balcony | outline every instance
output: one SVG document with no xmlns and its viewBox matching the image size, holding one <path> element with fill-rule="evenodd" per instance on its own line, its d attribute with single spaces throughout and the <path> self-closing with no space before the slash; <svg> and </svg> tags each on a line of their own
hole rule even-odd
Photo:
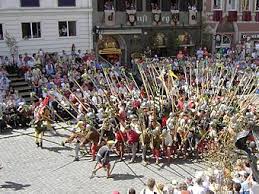
<svg viewBox="0 0 259 194">
<path fill-rule="evenodd" d="M 237 11 L 228 11 L 228 22 L 236 22 L 237 20 Z"/>
<path fill-rule="evenodd" d="M 223 13 L 222 10 L 214 10 L 213 15 L 213 21 L 221 21 L 223 17 Z"/>
<path fill-rule="evenodd" d="M 251 11 L 243 11 L 242 20 L 245 21 L 251 21 L 252 20 Z"/>
<path fill-rule="evenodd" d="M 259 22 L 259 12 L 256 12 L 255 21 L 258 22 Z"/>
</svg>

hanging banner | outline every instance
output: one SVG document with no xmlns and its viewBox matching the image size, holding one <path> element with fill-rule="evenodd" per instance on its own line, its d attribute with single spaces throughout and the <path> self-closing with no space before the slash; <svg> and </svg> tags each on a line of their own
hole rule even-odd
<svg viewBox="0 0 259 194">
<path fill-rule="evenodd" d="M 136 15 L 136 10 L 126 10 L 127 14 L 127 25 L 131 25 L 132 26 L 136 25 L 137 18 Z"/>
<path fill-rule="evenodd" d="M 115 25 L 115 11 L 113 10 L 106 10 L 104 11 L 105 17 L 105 24 L 109 26 L 111 26 Z"/>
<path fill-rule="evenodd" d="M 161 10 L 152 10 L 153 18 L 153 25 L 160 25 L 161 23 Z"/>
<path fill-rule="evenodd" d="M 179 24 L 179 10 L 171 10 L 172 16 L 171 24 L 174 25 L 174 26 Z"/>
<path fill-rule="evenodd" d="M 189 24 L 192 25 L 196 25 L 197 23 L 197 11 L 195 10 L 189 10 Z"/>
</svg>

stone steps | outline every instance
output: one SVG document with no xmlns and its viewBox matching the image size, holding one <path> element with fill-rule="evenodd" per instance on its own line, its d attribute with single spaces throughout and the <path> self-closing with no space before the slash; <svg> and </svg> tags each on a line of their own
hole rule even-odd
<svg viewBox="0 0 259 194">
<path fill-rule="evenodd" d="M 11 81 L 10 86 L 16 90 L 17 90 L 19 95 L 23 97 L 27 103 L 31 103 L 34 99 L 31 98 L 30 94 L 32 91 L 32 87 L 28 84 L 23 77 L 19 77 L 19 75 L 17 74 L 9 74 L 8 77 Z"/>
</svg>

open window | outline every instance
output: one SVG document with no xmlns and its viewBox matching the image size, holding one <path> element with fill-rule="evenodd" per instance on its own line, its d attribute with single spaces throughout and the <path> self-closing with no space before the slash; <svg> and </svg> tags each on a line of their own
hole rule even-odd
<svg viewBox="0 0 259 194">
<path fill-rule="evenodd" d="M 3 30 L 3 26 L 4 25 L 0 24 L 0 40 L 3 40 L 4 39 Z"/>
<path fill-rule="evenodd" d="M 197 9 L 197 0 L 189 0 L 187 1 L 188 5 L 188 9 L 190 10 L 194 10 L 195 12 Z"/>
<path fill-rule="evenodd" d="M 146 3 L 146 10 L 149 11 L 156 10 L 160 10 L 160 5 L 161 1 L 159 0 L 147 0 Z"/>
<path fill-rule="evenodd" d="M 112 0 L 105 0 L 104 5 L 104 10 L 114 10 L 114 1 Z"/>
<path fill-rule="evenodd" d="M 237 9 L 237 5 L 236 7 L 237 3 L 237 0 L 227 0 L 227 11 L 236 11 Z"/>
<path fill-rule="evenodd" d="M 41 38 L 41 27 L 40 22 L 33 22 L 29 23 L 24 23 L 20 24 L 22 25 L 22 38 L 25 39 L 30 39 Z"/>
<path fill-rule="evenodd" d="M 255 11 L 258 12 L 259 12 L 259 0 L 256 0 L 255 3 Z"/>
<path fill-rule="evenodd" d="M 216 10 L 222 10 L 223 9 L 223 5 L 222 0 L 213 0 L 213 9 Z"/>
<path fill-rule="evenodd" d="M 179 0 L 171 0 L 171 10 L 179 10 Z"/>
<path fill-rule="evenodd" d="M 241 0 L 241 10 L 244 11 L 249 11 L 250 9 L 249 10 L 250 5 L 249 0 Z"/>
<path fill-rule="evenodd" d="M 126 10 L 136 10 L 136 0 L 126 0 L 125 3 Z"/>
<path fill-rule="evenodd" d="M 76 21 L 61 21 L 58 23 L 59 27 L 59 36 L 61 37 L 65 37 L 76 36 Z"/>
</svg>

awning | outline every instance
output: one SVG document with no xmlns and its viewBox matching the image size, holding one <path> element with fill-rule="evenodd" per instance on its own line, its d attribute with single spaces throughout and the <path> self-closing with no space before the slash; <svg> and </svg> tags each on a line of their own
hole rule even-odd
<svg viewBox="0 0 259 194">
<path fill-rule="evenodd" d="M 104 35 L 108 35 L 123 34 L 142 34 L 142 30 L 140 29 L 131 29 L 115 30 L 106 30 L 104 28 L 102 34 Z"/>
<path fill-rule="evenodd" d="M 121 49 L 113 48 L 107 48 L 105 49 L 99 50 L 99 54 L 104 55 L 110 54 L 114 54 L 121 55 Z"/>
</svg>

